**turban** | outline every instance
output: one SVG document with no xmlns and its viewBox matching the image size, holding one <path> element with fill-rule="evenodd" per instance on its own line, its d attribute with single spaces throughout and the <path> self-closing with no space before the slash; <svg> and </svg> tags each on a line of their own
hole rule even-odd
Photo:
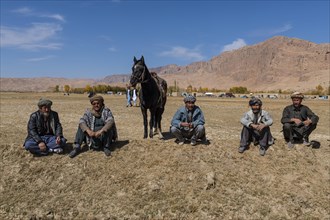
<svg viewBox="0 0 330 220">
<path fill-rule="evenodd" d="M 258 98 L 254 97 L 249 101 L 249 104 L 250 106 L 257 105 L 261 106 L 262 105 L 262 101 Z"/>
<path fill-rule="evenodd" d="M 186 95 L 188 96 L 185 96 L 184 100 L 185 104 L 186 102 L 190 102 L 195 103 L 196 99 L 195 97 L 191 95 Z"/>
<path fill-rule="evenodd" d="M 48 99 L 41 98 L 38 103 L 38 107 L 41 108 L 43 106 L 51 107 L 52 103 L 52 101 Z"/>
<path fill-rule="evenodd" d="M 98 95 L 93 95 L 95 96 L 90 97 L 90 103 L 93 103 L 95 101 L 100 101 L 98 102 L 104 103 L 104 100 L 102 96 Z"/>
<path fill-rule="evenodd" d="M 299 98 L 303 99 L 304 97 L 305 96 L 301 93 L 299 92 L 295 92 L 291 94 L 291 98 Z"/>
</svg>

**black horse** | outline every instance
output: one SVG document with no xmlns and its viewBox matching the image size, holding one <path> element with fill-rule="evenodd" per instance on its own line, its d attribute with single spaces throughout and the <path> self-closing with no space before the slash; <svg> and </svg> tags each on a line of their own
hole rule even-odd
<svg viewBox="0 0 330 220">
<path fill-rule="evenodd" d="M 132 68 L 132 74 L 130 80 L 131 86 L 135 86 L 137 83 L 141 83 L 141 89 L 139 93 L 141 111 L 142 111 L 144 126 L 144 138 L 147 138 L 148 129 L 147 110 L 149 109 L 151 115 L 149 123 L 150 128 L 149 137 L 152 138 L 154 134 L 158 133 L 159 128 L 159 138 L 163 139 L 161 127 L 161 123 L 162 115 L 165 109 L 167 89 L 167 84 L 165 80 L 161 78 L 155 73 L 150 73 L 145 63 L 143 55 L 139 61 L 134 56 L 134 64 Z"/>
</svg>

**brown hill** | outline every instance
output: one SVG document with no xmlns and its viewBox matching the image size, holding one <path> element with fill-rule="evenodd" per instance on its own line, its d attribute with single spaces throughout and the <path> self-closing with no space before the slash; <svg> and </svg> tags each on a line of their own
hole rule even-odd
<svg viewBox="0 0 330 220">
<path fill-rule="evenodd" d="M 173 86 L 176 82 L 180 88 L 186 88 L 190 85 L 194 88 L 213 88 L 226 90 L 235 86 L 242 86 L 246 87 L 251 91 L 267 91 L 288 90 L 292 91 L 296 90 L 305 91 L 311 90 L 320 85 L 324 88 L 329 88 L 330 58 L 330 44 L 317 44 L 300 39 L 277 36 L 256 45 L 248 46 L 232 51 L 222 53 L 205 62 L 196 62 L 186 66 L 169 65 L 161 67 L 153 68 L 149 67 L 150 70 L 156 72 L 167 80 L 168 84 Z M 27 78 L 0 78 L 0 91 L 49 91 L 57 85 L 69 85 L 76 88 L 86 86 L 84 85 L 107 84 L 124 86 L 129 80 L 129 74 L 107 76 L 102 80 L 98 81 L 90 79 L 40 78 L 38 80 Z M 148 65 L 148 59 L 146 56 L 146 61 Z"/>
<path fill-rule="evenodd" d="M 181 88 L 185 88 L 190 85 L 197 88 L 202 87 L 224 89 L 228 89 L 234 86 L 244 86 L 253 91 L 288 90 L 299 90 L 304 91 L 312 89 L 321 84 L 326 89 L 329 85 L 330 61 L 330 44 L 317 44 L 303 40 L 278 36 L 270 39 L 262 43 L 250 46 L 247 46 L 237 50 L 223 53 L 206 62 L 197 62 L 184 67 L 172 66 L 166 69 L 162 69 L 158 72 L 167 80 L 169 84 L 174 84 L 175 79 Z"/>
</svg>

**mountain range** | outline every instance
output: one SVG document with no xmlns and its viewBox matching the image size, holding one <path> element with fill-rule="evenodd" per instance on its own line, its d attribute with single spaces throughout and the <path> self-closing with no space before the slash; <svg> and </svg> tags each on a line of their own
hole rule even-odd
<svg viewBox="0 0 330 220">
<path fill-rule="evenodd" d="M 185 66 L 180 66 L 173 64 L 154 68 L 148 66 L 149 70 L 153 71 L 166 80 L 169 86 L 177 86 L 184 89 L 191 85 L 194 88 L 203 88 L 223 90 L 227 90 L 233 87 L 245 87 L 250 91 L 309 91 L 314 89 L 320 85 L 324 88 L 329 88 L 330 62 L 330 43 L 318 44 L 300 39 L 281 36 L 276 36 L 265 41 L 254 45 L 246 46 L 236 50 L 224 52 L 212 58 L 208 61 L 195 62 Z M 126 74 L 105 76 L 102 80 L 88 79 L 74 79 L 45 77 L 39 78 L 0 78 L 0 91 L 48 91 L 53 89 L 57 85 L 63 86 L 68 85 L 75 88 L 82 88 L 88 85 L 107 84 L 115 86 L 125 86 L 129 81 L 130 73 Z M 148 65 L 148 58 L 145 57 L 146 64 Z"/>
</svg>

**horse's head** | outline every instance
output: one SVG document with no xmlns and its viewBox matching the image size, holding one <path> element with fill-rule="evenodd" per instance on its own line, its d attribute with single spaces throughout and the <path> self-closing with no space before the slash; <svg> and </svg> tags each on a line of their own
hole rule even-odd
<svg viewBox="0 0 330 220">
<path fill-rule="evenodd" d="M 145 79 L 146 75 L 147 70 L 148 71 L 144 61 L 144 57 L 142 56 L 140 60 L 137 60 L 135 56 L 134 55 L 134 60 L 133 58 L 134 63 L 132 69 L 132 74 L 130 78 L 130 83 L 133 87 L 134 86 L 138 83 L 142 83 Z"/>
</svg>

